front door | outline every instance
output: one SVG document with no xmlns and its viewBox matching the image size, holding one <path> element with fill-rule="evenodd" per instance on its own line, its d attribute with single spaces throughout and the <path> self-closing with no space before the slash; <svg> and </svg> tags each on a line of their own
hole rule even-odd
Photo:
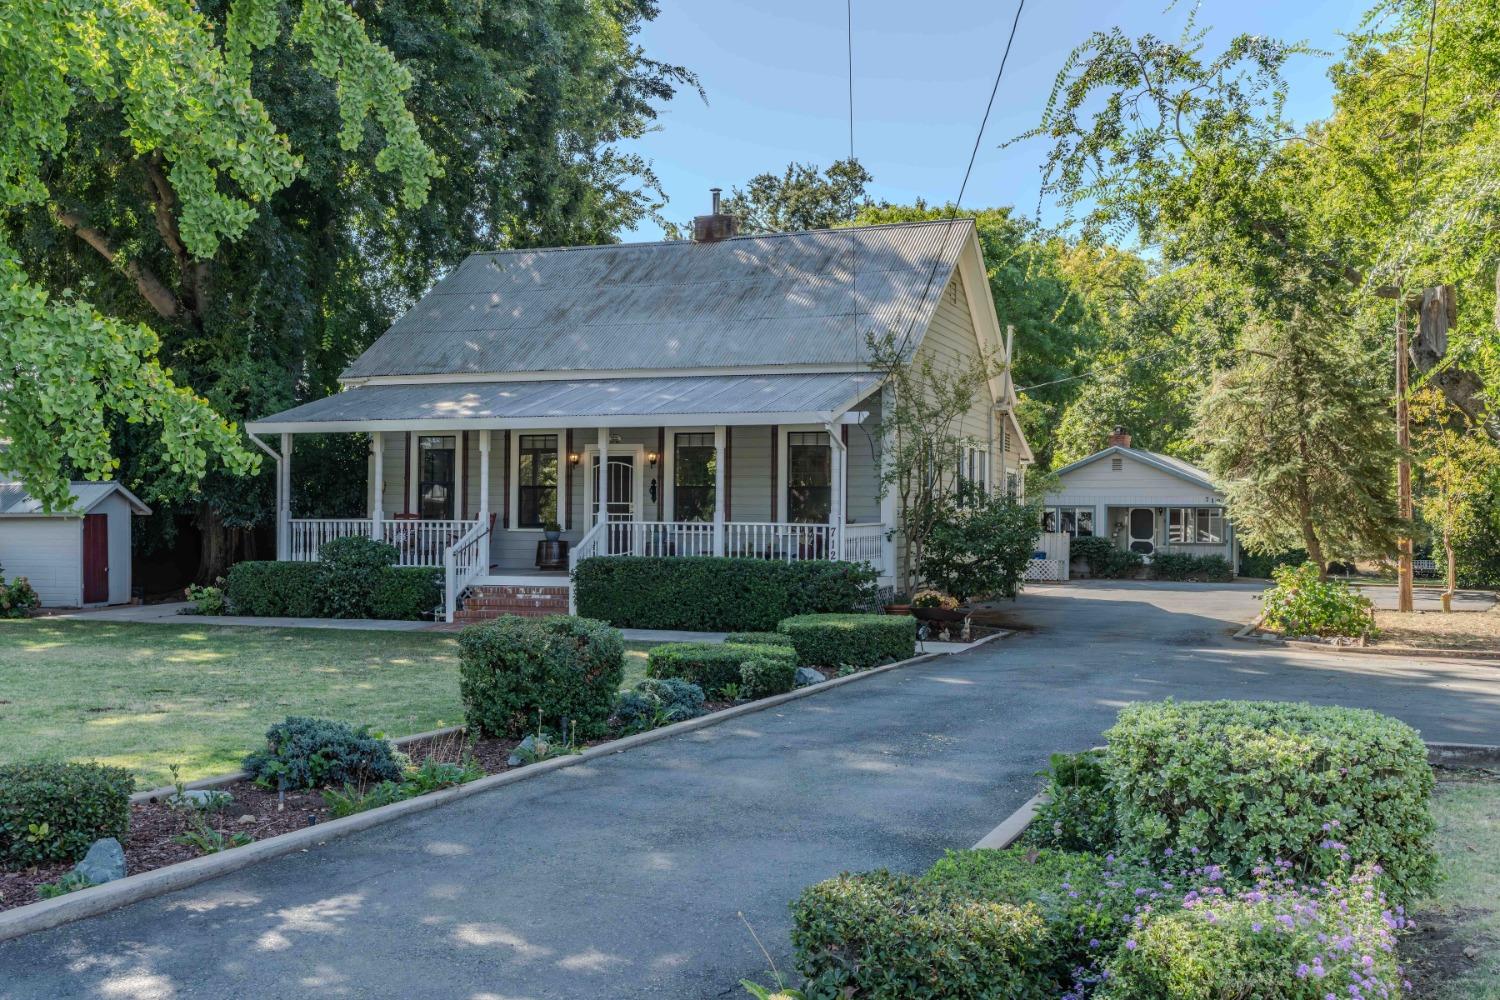
<svg viewBox="0 0 1500 1000">
<path fill-rule="evenodd" d="M 88 514 L 84 516 L 83 533 L 83 600 L 85 604 L 109 603 L 109 567 L 108 514 Z"/>
<path fill-rule="evenodd" d="M 610 455 L 608 461 L 607 484 L 607 496 L 601 491 L 599 483 L 599 460 L 597 454 L 592 459 L 593 486 L 592 493 L 592 513 L 595 524 L 600 520 L 600 501 L 604 498 L 604 519 L 613 525 L 606 530 L 606 543 L 609 552 L 625 552 L 631 549 L 631 526 L 627 523 L 637 520 L 635 490 L 635 458 L 630 455 Z"/>
<path fill-rule="evenodd" d="M 1129 516 L 1129 549 L 1147 557 L 1155 553 L 1155 511 L 1151 508 L 1131 508 Z"/>
</svg>

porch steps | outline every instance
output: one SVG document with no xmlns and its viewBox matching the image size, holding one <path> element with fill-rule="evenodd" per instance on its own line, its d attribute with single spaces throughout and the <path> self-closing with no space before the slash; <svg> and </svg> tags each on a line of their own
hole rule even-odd
<svg viewBox="0 0 1500 1000">
<path fill-rule="evenodd" d="M 505 614 L 535 618 L 568 613 L 569 591 L 567 585 L 553 586 L 530 584 L 480 584 L 470 588 L 455 615 L 455 621 L 467 623 L 492 619 Z"/>
</svg>

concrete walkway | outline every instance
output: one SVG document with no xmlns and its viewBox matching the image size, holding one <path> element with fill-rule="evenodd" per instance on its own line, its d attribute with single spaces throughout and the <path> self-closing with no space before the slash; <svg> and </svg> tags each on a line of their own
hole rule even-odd
<svg viewBox="0 0 1500 1000">
<path fill-rule="evenodd" d="M 79 924 L 0 944 L 0 998 L 446 998 L 528 1000 L 739 997 L 738 978 L 758 975 L 765 962 L 737 915 L 742 911 L 785 968 L 789 967 L 788 904 L 805 885 L 845 869 L 920 870 L 949 848 L 969 846 L 1033 793 L 1049 752 L 1093 745 L 1125 701 L 1166 697 L 1283 698 L 1374 707 L 1410 721 L 1431 740 L 1500 743 L 1500 668 L 1454 661 L 1407 661 L 1235 644 L 1227 635 L 1256 613 L 1255 586 L 1107 584 L 1036 588 L 1017 604 L 1013 618 L 1037 630 L 922 665 L 890 672 L 754 715 L 482 795 Z"/>
<path fill-rule="evenodd" d="M 232 616 L 186 615 L 184 610 L 193 606 L 190 602 L 170 602 L 150 605 L 128 605 L 63 613 L 51 616 L 59 619 L 194 625 L 331 629 L 336 630 L 414 631 L 431 628 L 433 623 L 424 621 Z"/>
</svg>

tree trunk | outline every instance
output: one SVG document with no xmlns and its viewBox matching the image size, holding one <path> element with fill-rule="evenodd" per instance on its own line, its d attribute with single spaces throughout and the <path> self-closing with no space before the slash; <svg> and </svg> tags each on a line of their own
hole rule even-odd
<svg viewBox="0 0 1500 1000">
<path fill-rule="evenodd" d="M 1315 531 L 1308 501 L 1305 498 L 1299 502 L 1299 517 L 1304 544 L 1310 560 L 1318 567 L 1320 580 L 1327 581 L 1328 569 L 1320 542 Z"/>
<path fill-rule="evenodd" d="M 225 526 L 217 511 L 208 504 L 199 504 L 194 521 L 200 533 L 200 558 L 194 581 L 199 585 L 211 585 L 227 573 L 233 550 L 233 537 L 231 529 Z"/>
<path fill-rule="evenodd" d="M 1446 589 L 1442 596 L 1442 611 L 1451 612 L 1451 602 L 1456 589 L 1456 561 L 1455 550 L 1452 544 L 1450 532 L 1445 530 L 1443 534 L 1443 542 L 1446 559 Z"/>
</svg>

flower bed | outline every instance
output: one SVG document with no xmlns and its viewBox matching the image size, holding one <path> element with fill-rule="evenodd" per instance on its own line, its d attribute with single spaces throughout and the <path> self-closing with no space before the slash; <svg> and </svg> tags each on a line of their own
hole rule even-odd
<svg viewBox="0 0 1500 1000">
<path fill-rule="evenodd" d="M 1127 707 L 1102 751 L 1054 757 L 1047 800 L 1016 848 L 952 853 L 919 879 L 882 872 L 841 876 L 809 888 L 793 906 L 793 941 L 806 998 L 853 996 L 868 1000 L 908 998 L 1062 997 L 1068 1000 L 1222 1000 L 1231 996 L 1323 1000 L 1329 996 L 1394 1000 L 1410 994 L 1396 942 L 1411 927 L 1403 906 L 1431 887 L 1435 858 L 1428 801 L 1433 779 L 1422 744 L 1405 724 L 1371 713 L 1294 704 L 1170 703 Z"/>
</svg>

